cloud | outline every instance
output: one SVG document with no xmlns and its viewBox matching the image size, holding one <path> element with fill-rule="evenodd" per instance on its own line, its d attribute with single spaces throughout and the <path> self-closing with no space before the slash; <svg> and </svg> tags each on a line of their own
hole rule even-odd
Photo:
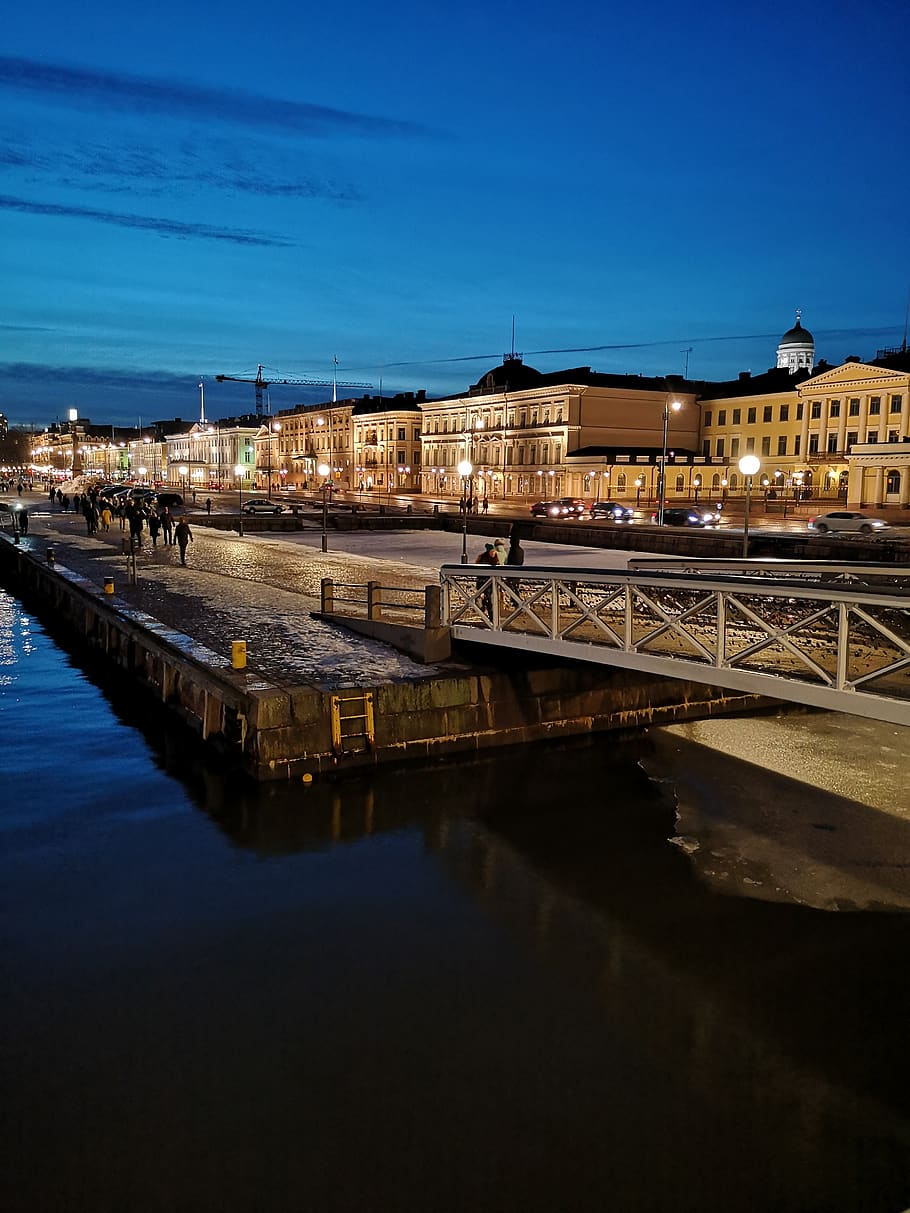
<svg viewBox="0 0 910 1213">
<path fill-rule="evenodd" d="M 11 210 L 28 214 L 85 219 L 117 226 L 152 231 L 167 237 L 206 239 L 229 242 L 244 245 L 292 247 L 295 242 L 283 238 L 245 230 L 214 226 L 201 223 L 189 223 L 155 217 L 109 211 L 90 207 L 46 203 L 0 194 L 0 210 Z"/>
<path fill-rule="evenodd" d="M 401 138 L 431 135 L 429 129 L 411 122 L 361 114 L 302 102 L 284 100 L 235 90 L 206 88 L 178 81 L 159 80 L 113 72 L 89 70 L 0 55 L 0 87 L 64 100 L 69 105 L 81 104 L 106 111 L 127 109 L 147 115 L 153 113 L 179 118 L 210 121 L 319 138 L 341 135 L 369 138 Z"/>
</svg>

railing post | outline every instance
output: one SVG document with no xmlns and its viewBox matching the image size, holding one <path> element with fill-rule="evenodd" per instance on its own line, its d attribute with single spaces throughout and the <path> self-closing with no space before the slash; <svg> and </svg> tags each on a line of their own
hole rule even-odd
<svg viewBox="0 0 910 1213">
<path fill-rule="evenodd" d="M 441 587 L 437 585 L 427 585 L 425 589 L 424 624 L 425 629 L 441 627 Z"/>
<path fill-rule="evenodd" d="M 367 582 L 367 618 L 370 620 L 381 620 L 382 616 L 382 591 L 380 583 L 373 581 Z"/>
<path fill-rule="evenodd" d="M 323 578 L 321 581 L 321 612 L 324 614 L 330 614 L 334 612 L 334 583 L 332 578 Z"/>
</svg>

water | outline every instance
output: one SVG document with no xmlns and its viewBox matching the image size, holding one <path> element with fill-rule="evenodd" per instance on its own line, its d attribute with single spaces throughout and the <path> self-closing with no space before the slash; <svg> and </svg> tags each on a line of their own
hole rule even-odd
<svg viewBox="0 0 910 1213">
<path fill-rule="evenodd" d="M 747 894 L 767 876 L 763 852 L 739 880 L 726 833 L 724 880 L 715 881 L 717 832 L 673 845 L 675 795 L 689 816 L 713 804 L 713 761 L 692 756 L 697 738 L 666 732 L 646 742 L 619 739 L 395 772 L 340 786 L 241 788 L 199 765 L 181 740 L 131 702 L 102 694 L 11 599 L 0 595 L 0 745 L 6 790 L 0 819 L 4 892 L 2 1065 L 5 1172 L 0 1200 L 8 1213 L 325 1210 L 461 1211 L 877 1211 L 895 1213 L 909 1204 L 910 1104 L 906 1052 L 910 918 L 881 904 L 874 913 L 834 912 Z M 832 803 L 777 775 L 779 805 L 793 792 L 814 822 Z M 738 842 L 756 831 L 752 818 L 735 826 Z M 806 717 L 793 728 L 813 730 L 828 717 Z"/>
</svg>

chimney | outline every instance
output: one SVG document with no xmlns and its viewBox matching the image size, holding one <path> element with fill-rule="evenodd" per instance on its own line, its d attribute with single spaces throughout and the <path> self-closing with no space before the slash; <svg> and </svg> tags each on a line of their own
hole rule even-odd
<svg viewBox="0 0 910 1213">
<path fill-rule="evenodd" d="M 739 374 L 739 381 L 747 381 L 751 379 L 751 370 L 741 371 Z"/>
</svg>

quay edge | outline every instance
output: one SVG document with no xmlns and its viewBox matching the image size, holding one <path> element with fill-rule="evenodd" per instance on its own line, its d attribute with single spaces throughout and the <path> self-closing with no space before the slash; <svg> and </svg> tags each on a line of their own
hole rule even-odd
<svg viewBox="0 0 910 1213">
<path fill-rule="evenodd" d="M 437 761 L 454 755 L 596 733 L 616 733 L 655 724 L 768 709 L 778 706 L 774 700 L 634 672 L 506 657 L 501 666 L 471 664 L 470 649 L 461 648 L 453 668 L 409 682 L 384 683 L 367 690 L 328 690 L 313 686 L 282 687 L 261 679 L 254 671 L 232 669 L 229 655 L 218 654 L 145 614 L 61 565 L 49 564 L 5 536 L 0 537 L 0 581 L 51 627 L 76 654 L 88 650 L 137 690 L 181 720 L 218 759 L 260 781 L 337 777 L 376 765 Z M 371 737 L 339 738 L 339 700 L 369 702 Z"/>
</svg>

